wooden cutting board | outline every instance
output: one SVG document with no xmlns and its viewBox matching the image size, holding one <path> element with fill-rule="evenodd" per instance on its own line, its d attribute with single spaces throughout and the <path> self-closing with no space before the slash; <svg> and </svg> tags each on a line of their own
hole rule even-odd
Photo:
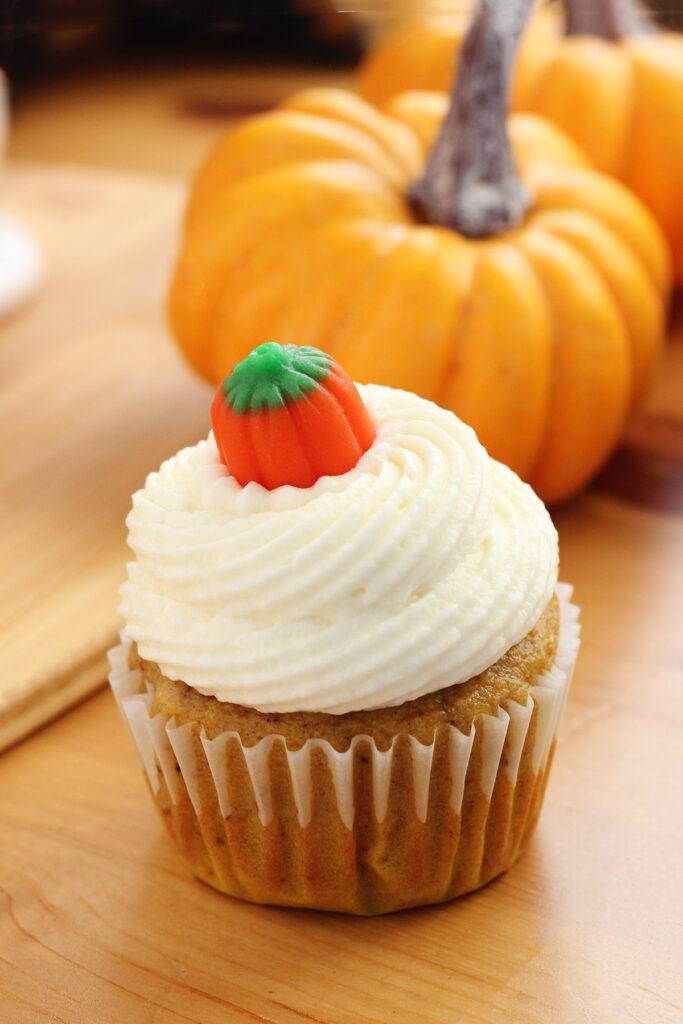
<svg viewBox="0 0 683 1024">
<path fill-rule="evenodd" d="M 0 711 L 0 749 L 17 740 L 105 681 L 105 653 L 117 633 L 116 602 L 126 556 L 124 521 L 131 494 L 162 459 L 208 432 L 210 392 L 182 363 L 168 337 L 163 316 L 164 295 L 181 216 L 184 188 L 178 179 L 65 167 L 23 165 L 4 170 L 0 179 L 0 209 L 22 219 L 43 246 L 47 266 L 45 285 L 31 305 L 0 325 Z"/>
</svg>

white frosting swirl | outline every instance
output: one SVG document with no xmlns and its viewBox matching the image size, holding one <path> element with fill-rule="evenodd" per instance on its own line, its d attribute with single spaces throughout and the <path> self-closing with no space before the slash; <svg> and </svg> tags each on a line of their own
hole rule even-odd
<svg viewBox="0 0 683 1024">
<path fill-rule="evenodd" d="M 213 437 L 168 459 L 134 496 L 128 520 L 129 543 L 136 555 L 121 591 L 126 630 L 144 658 L 158 663 L 165 676 L 183 681 L 205 694 L 265 711 L 322 711 L 334 714 L 394 705 L 472 677 L 496 661 L 534 625 L 551 597 L 558 571 L 557 535 L 544 505 L 512 471 L 489 458 L 472 430 L 440 407 L 406 392 L 372 385 L 359 388 L 377 428 L 377 439 L 349 473 L 320 479 L 310 488 L 281 487 L 271 492 L 252 482 L 242 489 L 221 463 Z"/>
</svg>

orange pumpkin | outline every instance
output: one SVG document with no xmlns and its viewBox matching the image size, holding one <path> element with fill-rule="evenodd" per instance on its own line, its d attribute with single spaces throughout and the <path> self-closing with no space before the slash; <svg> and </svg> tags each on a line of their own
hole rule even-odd
<svg viewBox="0 0 683 1024">
<path fill-rule="evenodd" d="M 490 0 L 482 5 L 465 48 L 450 111 L 425 167 L 424 149 L 441 117 L 425 94 L 395 100 L 393 118 L 344 91 L 316 90 L 292 98 L 284 108 L 246 121 L 220 141 L 195 181 L 169 299 L 171 321 L 181 348 L 193 366 L 216 384 L 231 366 L 264 340 L 323 347 L 358 381 L 372 381 L 414 391 L 451 409 L 473 426 L 491 455 L 510 464 L 548 501 L 559 501 L 578 491 L 600 468 L 619 438 L 629 408 L 646 383 L 661 344 L 669 271 L 665 245 L 651 216 L 625 188 L 583 166 L 575 148 L 537 120 L 526 118 L 527 134 L 511 126 L 523 181 L 516 178 L 505 131 L 506 82 L 501 69 L 510 65 L 509 52 L 492 63 L 490 47 L 509 47 L 515 37 L 509 20 L 525 0 Z M 494 67 L 496 80 L 481 82 L 484 67 Z"/>
<path fill-rule="evenodd" d="M 372 104 L 382 106 L 396 94 L 411 90 L 448 92 L 457 70 L 460 51 L 471 20 L 474 4 L 470 3 L 446 14 L 433 14 L 401 24 L 370 49 L 358 68 L 355 84 L 357 91 Z M 534 11 L 517 56 L 515 78 L 526 75 L 527 67 L 532 73 L 537 57 L 541 56 L 547 44 L 561 34 L 561 18 L 558 12 L 558 4 L 551 7 L 540 6 Z"/>
<path fill-rule="evenodd" d="M 507 124 L 510 143 L 516 164 L 523 176 L 534 164 L 545 163 L 587 168 L 593 165 L 583 150 L 550 122 L 534 114 L 514 113 L 509 118 Z M 422 152 L 422 162 L 427 158 L 442 127 L 449 108 L 449 96 L 441 92 L 412 90 L 397 94 L 387 101 L 383 109 L 389 116 L 409 126 L 419 141 Z M 311 93 L 302 93 L 289 102 L 303 102 Z"/>
<path fill-rule="evenodd" d="M 652 30 L 629 0 L 565 0 L 568 35 L 551 39 L 519 83 L 515 99 L 517 108 L 536 112 L 553 120 L 589 154 L 598 169 L 614 176 L 630 187 L 653 213 L 671 244 L 676 282 L 683 283 L 683 35 Z"/>
<path fill-rule="evenodd" d="M 619 179 L 639 196 L 658 221 L 669 242 L 673 255 L 675 280 L 683 285 L 683 64 L 683 35 L 653 31 L 631 0 L 564 0 L 567 18 L 567 35 L 563 35 L 556 7 L 537 11 L 521 46 L 515 69 L 512 108 L 533 112 L 553 121 L 588 154 L 596 168 Z M 397 93 L 409 90 L 447 90 L 458 59 L 470 14 L 466 11 L 402 26 L 372 49 L 359 68 L 356 84 L 360 94 L 371 101 L 383 106 Z"/>
</svg>

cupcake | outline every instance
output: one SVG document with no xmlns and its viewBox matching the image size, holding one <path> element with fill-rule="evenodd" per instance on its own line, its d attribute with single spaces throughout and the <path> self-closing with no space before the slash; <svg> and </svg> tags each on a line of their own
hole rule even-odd
<svg viewBox="0 0 683 1024">
<path fill-rule="evenodd" d="M 511 470 L 489 458 L 471 430 L 449 412 L 410 393 L 373 385 L 355 386 L 333 359 L 316 349 L 266 344 L 236 366 L 215 395 L 210 437 L 164 462 L 135 495 L 127 522 L 134 558 L 122 588 L 123 642 L 111 653 L 111 683 L 165 826 L 194 874 L 223 892 L 257 902 L 373 915 L 446 900 L 478 888 L 511 866 L 527 844 L 539 814 L 578 645 L 578 610 L 569 603 L 571 588 L 558 583 L 557 534 L 541 501 Z"/>
</svg>

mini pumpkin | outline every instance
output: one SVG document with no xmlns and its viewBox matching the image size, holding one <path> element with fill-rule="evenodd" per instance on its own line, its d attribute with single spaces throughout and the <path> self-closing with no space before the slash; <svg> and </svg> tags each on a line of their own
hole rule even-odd
<svg viewBox="0 0 683 1024">
<path fill-rule="evenodd" d="M 675 279 L 683 285 L 683 40 L 682 34 L 658 31 L 629 0 L 564 0 L 567 17 L 567 35 L 552 38 L 518 84 L 516 107 L 541 114 L 552 120 L 587 152 L 597 168 L 618 178 L 639 196 L 658 221 L 672 248 Z"/>
<path fill-rule="evenodd" d="M 371 48 L 361 63 L 356 74 L 355 87 L 361 96 L 380 107 L 397 94 L 411 90 L 448 92 L 457 70 L 460 51 L 471 20 L 474 4 L 466 3 L 447 13 L 435 13 L 402 23 Z M 521 43 L 517 57 L 515 77 L 525 76 L 528 68 L 533 71 L 537 57 L 541 57 L 546 44 L 561 33 L 561 17 L 556 4 L 551 7 L 537 5 Z"/>
<path fill-rule="evenodd" d="M 295 97 L 282 109 L 244 122 L 220 141 L 199 174 L 190 199 L 184 236 L 170 291 L 170 317 L 181 348 L 193 366 L 213 382 L 264 339 L 324 348 L 356 378 L 412 390 L 449 408 L 474 427 L 490 454 L 513 467 L 548 501 L 559 501 L 577 492 L 599 469 L 618 440 L 628 410 L 646 382 L 661 345 L 669 269 L 664 241 L 650 215 L 624 187 L 585 167 L 557 163 L 557 130 L 549 130 L 546 148 L 541 123 L 519 147 L 522 177 L 517 176 L 505 129 L 507 70 L 528 0 L 483 0 L 468 35 L 449 112 L 425 166 L 423 145 L 435 128 L 435 113 L 416 124 L 420 96 L 397 104 L 393 118 L 344 91 L 318 90 Z"/>
<path fill-rule="evenodd" d="M 635 192 L 657 219 L 672 249 L 675 281 L 683 285 L 683 204 L 680 199 L 683 176 L 683 35 L 656 30 L 632 0 L 563 0 L 566 25 L 564 35 L 558 7 L 537 10 L 522 43 L 516 66 L 512 96 L 512 109 L 533 112 L 553 121 L 587 153 L 596 168 L 617 178 Z M 358 70 L 356 82 L 360 95 L 382 106 L 398 93 L 409 90 L 446 90 L 457 62 L 470 15 L 466 10 L 451 15 L 431 18 L 400 27 L 370 51 Z"/>
</svg>

